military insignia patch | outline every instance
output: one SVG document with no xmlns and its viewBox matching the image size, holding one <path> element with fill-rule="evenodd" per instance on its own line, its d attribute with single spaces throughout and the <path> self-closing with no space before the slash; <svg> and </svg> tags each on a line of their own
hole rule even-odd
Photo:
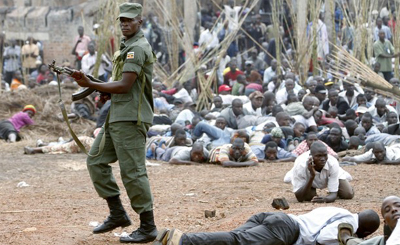
<svg viewBox="0 0 400 245">
<path fill-rule="evenodd" d="M 127 54 L 127 58 L 125 59 L 134 59 L 134 52 L 128 52 Z"/>
</svg>

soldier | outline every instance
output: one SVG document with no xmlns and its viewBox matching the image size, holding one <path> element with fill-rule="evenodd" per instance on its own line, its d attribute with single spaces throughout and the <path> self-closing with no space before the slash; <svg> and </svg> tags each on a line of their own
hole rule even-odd
<svg viewBox="0 0 400 245">
<path fill-rule="evenodd" d="M 106 93 L 111 94 L 111 104 L 109 117 L 92 146 L 87 162 L 89 172 L 96 191 L 101 197 L 106 199 L 110 210 L 110 214 L 103 224 L 93 230 L 94 234 L 107 232 L 119 227 L 129 226 L 131 222 L 121 203 L 119 188 L 112 173 L 112 169 L 109 164 L 118 160 L 121 170 L 121 176 L 133 209 L 140 215 L 140 227 L 128 236 L 119 238 L 121 242 L 130 243 L 146 243 L 154 240 L 157 235 L 153 212 L 153 201 L 145 164 L 145 152 L 146 134 L 153 120 L 152 76 L 154 57 L 151 47 L 140 28 L 143 22 L 141 17 L 142 5 L 135 3 L 124 3 L 119 6 L 120 12 L 118 18 L 123 36 L 119 51 L 114 54 L 113 63 L 113 83 L 97 83 L 90 80 L 80 71 L 72 75 L 80 86 L 92 88 L 102 92 L 104 97 Z M 99 143 L 105 136 L 105 142 L 103 150 Z"/>
</svg>

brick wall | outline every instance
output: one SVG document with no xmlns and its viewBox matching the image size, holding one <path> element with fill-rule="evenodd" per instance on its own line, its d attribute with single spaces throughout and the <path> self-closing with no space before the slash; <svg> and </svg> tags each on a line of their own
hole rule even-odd
<svg viewBox="0 0 400 245">
<path fill-rule="evenodd" d="M 86 35 L 93 37 L 92 27 L 94 23 L 95 14 L 101 4 L 104 0 L 96 0 L 86 1 L 80 0 L 66 1 L 60 0 L 58 1 L 32 0 L 32 2 L 42 3 L 53 2 L 53 7 L 49 6 L 43 6 L 25 7 L 21 6 L 17 7 L 9 7 L 8 11 L 3 11 L 5 16 L 3 15 L 4 23 L 1 29 L 5 34 L 6 40 L 13 39 L 24 41 L 27 37 L 31 36 L 38 40 L 43 44 L 44 62 L 49 63 L 53 60 L 60 64 L 63 59 L 68 59 L 72 64 L 75 59 L 71 52 L 74 45 L 73 41 L 77 33 L 78 26 L 84 26 Z M 54 7 L 54 4 L 63 4 L 68 6 L 57 7 Z M 69 6 L 68 3 L 77 3 L 77 5 Z"/>
</svg>

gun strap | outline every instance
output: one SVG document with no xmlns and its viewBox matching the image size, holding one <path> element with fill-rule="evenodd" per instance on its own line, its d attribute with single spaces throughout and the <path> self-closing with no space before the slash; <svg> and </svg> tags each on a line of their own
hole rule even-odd
<svg viewBox="0 0 400 245">
<path fill-rule="evenodd" d="M 146 79 L 147 81 L 146 75 L 144 71 L 144 67 L 147 65 L 154 63 L 156 57 L 154 53 L 155 52 L 152 52 L 152 56 L 149 60 L 149 61 L 145 63 L 142 67 L 142 69 L 138 77 L 141 77 L 142 82 L 141 87 L 141 95 L 139 99 L 138 110 L 138 116 L 137 125 L 141 126 L 141 108 L 144 94 L 144 92 L 146 84 Z"/>
<path fill-rule="evenodd" d="M 97 154 L 93 155 L 89 154 L 84 146 L 78 138 L 72 129 L 68 118 L 64 103 L 62 99 L 61 89 L 61 85 L 58 72 L 57 74 L 57 78 L 59 95 L 59 100 L 58 102 L 64 119 L 67 124 L 70 133 L 72 137 L 78 146 L 81 150 L 83 152 L 87 155 L 93 157 L 95 157 L 101 154 L 104 148 L 105 142 L 105 132 L 103 133 L 101 141 L 99 146 L 99 150 Z M 104 126 L 106 130 L 107 127 L 108 128 L 109 115 L 108 113 L 107 118 Z"/>
</svg>

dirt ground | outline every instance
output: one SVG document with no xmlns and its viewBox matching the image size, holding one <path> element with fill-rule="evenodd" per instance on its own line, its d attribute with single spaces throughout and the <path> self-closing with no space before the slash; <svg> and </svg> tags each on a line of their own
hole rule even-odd
<svg viewBox="0 0 400 245">
<path fill-rule="evenodd" d="M 291 190 L 291 186 L 283 183 L 284 174 L 290 169 L 293 163 L 266 163 L 256 167 L 229 169 L 214 165 L 192 166 L 171 166 L 163 162 L 158 166 L 148 166 L 148 172 L 154 197 L 155 215 L 158 228 L 175 227 L 187 232 L 206 231 L 220 231 L 229 230 L 241 224 L 250 216 L 258 212 L 275 211 L 270 205 L 274 197 L 285 197 L 291 206 L 287 213 L 301 214 L 318 207 L 331 205 L 348 209 L 354 213 L 364 209 L 371 208 L 379 212 L 382 199 L 388 195 L 399 195 L 399 184 L 400 168 L 395 166 L 360 165 L 343 167 L 355 178 L 352 182 L 356 193 L 354 200 L 338 200 L 332 204 L 297 203 Z M 108 214 L 106 202 L 97 196 L 91 183 L 85 164 L 85 154 L 57 155 L 23 155 L 23 147 L 27 145 L 34 146 L 35 140 L 30 139 L 13 144 L 0 143 L 1 154 L 0 165 L 0 244 L 120 244 L 114 233 L 122 233 L 121 229 L 101 235 L 93 235 L 89 223 L 93 221 L 102 222 Z M 120 181 L 118 164 L 114 164 L 114 172 L 122 189 L 122 197 L 123 203 L 133 221 L 133 225 L 124 230 L 129 233 L 138 226 L 138 217 L 129 206 L 128 199 Z M 204 218 L 204 210 L 216 210 L 216 218 Z M 22 181 L 30 186 L 16 187 Z M 373 235 L 382 234 L 383 225 L 381 228 Z"/>
</svg>

